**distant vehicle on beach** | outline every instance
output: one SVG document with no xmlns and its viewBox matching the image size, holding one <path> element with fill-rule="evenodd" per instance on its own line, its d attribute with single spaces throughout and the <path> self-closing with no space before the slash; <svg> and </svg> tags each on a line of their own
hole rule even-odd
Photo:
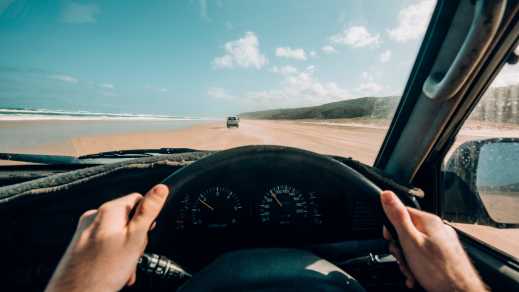
<svg viewBox="0 0 519 292">
<path fill-rule="evenodd" d="M 228 116 L 226 124 L 228 129 L 229 128 L 234 127 L 239 128 L 239 124 L 240 118 L 237 116 Z"/>
</svg>

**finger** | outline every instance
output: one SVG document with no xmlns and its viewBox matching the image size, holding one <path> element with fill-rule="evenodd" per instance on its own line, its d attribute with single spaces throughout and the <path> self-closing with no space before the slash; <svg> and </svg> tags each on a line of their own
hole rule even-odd
<svg viewBox="0 0 519 292">
<path fill-rule="evenodd" d="M 122 197 L 120 197 L 105 203 L 98 209 L 100 209 L 104 207 L 112 209 L 122 207 L 131 211 L 143 197 L 140 193 L 135 192 L 129 194 Z"/>
<path fill-rule="evenodd" d="M 92 209 L 85 212 L 80 216 L 78 224 L 78 229 L 80 228 L 84 228 L 90 225 L 95 218 L 97 213 L 97 211 L 96 209 Z"/>
<path fill-rule="evenodd" d="M 406 287 L 409 289 L 413 289 L 415 286 L 416 280 L 413 278 L 407 278 L 405 282 Z"/>
<path fill-rule="evenodd" d="M 408 288 L 412 288 L 413 282 L 414 284 L 415 280 L 414 276 L 407 266 L 405 265 L 400 264 L 399 266 L 400 270 L 405 277 L 406 279 L 406 283 L 408 282 L 412 285 Z"/>
<path fill-rule="evenodd" d="M 389 231 L 384 225 L 383 227 L 383 238 L 387 240 L 393 240 L 393 239 L 390 232 Z"/>
<path fill-rule="evenodd" d="M 388 248 L 390 252 L 395 258 L 399 264 L 400 265 L 405 265 L 405 262 L 402 254 L 400 249 L 399 249 L 395 243 L 390 243 L 388 247 Z"/>
<path fill-rule="evenodd" d="M 389 246 L 389 250 L 391 254 L 395 257 L 399 265 L 401 270 L 406 276 L 410 275 L 410 272 L 406 262 L 400 249 L 396 244 L 392 243 Z"/>
<path fill-rule="evenodd" d="M 134 215 L 130 222 L 132 228 L 143 230 L 146 232 L 148 232 L 151 226 L 159 214 L 164 204 L 169 193 L 168 187 L 162 184 L 159 184 L 152 188 L 143 198 L 138 205 Z"/>
<path fill-rule="evenodd" d="M 125 226 L 128 222 L 130 213 L 141 200 L 143 198 L 141 194 L 137 193 L 132 193 L 130 194 L 116 199 L 103 204 L 98 210 L 98 215 L 96 219 L 98 220 L 100 225 L 107 225 L 104 227 L 109 228 L 120 229 Z"/>
<path fill-rule="evenodd" d="M 136 280 L 136 271 L 134 271 L 131 275 L 126 284 L 127 286 L 131 286 L 135 284 Z"/>
<path fill-rule="evenodd" d="M 411 218 L 407 209 L 400 200 L 393 192 L 389 191 L 385 191 L 381 193 L 381 201 L 384 211 L 388 218 L 395 228 L 399 237 L 412 237 L 416 236 L 418 232 L 412 222 Z"/>
<path fill-rule="evenodd" d="M 408 208 L 408 211 L 414 224 L 418 230 L 428 234 L 437 230 L 438 230 L 438 227 L 443 227 L 444 225 L 443 221 L 437 216 L 433 214 L 416 209 L 412 208 Z"/>
<path fill-rule="evenodd" d="M 398 248 L 396 244 L 392 243 L 390 243 L 389 248 L 390 252 L 396 259 L 398 263 L 399 267 L 400 270 L 405 277 L 406 279 L 406 283 L 408 282 L 413 284 L 414 285 L 415 280 L 414 276 L 411 271 L 403 257 L 402 251 Z"/>
</svg>

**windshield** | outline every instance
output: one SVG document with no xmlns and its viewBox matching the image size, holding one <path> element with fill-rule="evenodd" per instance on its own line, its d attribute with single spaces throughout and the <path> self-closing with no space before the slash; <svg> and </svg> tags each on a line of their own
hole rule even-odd
<svg viewBox="0 0 519 292">
<path fill-rule="evenodd" d="M 76 156 L 114 150 L 171 147 L 181 147 L 215 150 L 250 144 L 274 144 L 298 147 L 322 153 L 349 156 L 366 163 L 373 164 L 399 100 L 433 9 L 435 2 L 402 0 L 388 1 L 217 1 L 55 1 L 7 0 L 0 3 L 0 152 L 71 155 Z M 227 124 L 228 119 L 239 123 Z"/>
</svg>

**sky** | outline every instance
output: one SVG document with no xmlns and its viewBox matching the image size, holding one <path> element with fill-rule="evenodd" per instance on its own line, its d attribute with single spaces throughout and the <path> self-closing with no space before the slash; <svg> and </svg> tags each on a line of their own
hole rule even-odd
<svg viewBox="0 0 519 292">
<path fill-rule="evenodd" d="M 246 111 L 286 107 L 306 106 L 365 96 L 401 95 L 435 4 L 432 0 L 366 1 L 323 0 L 257 1 L 194 0 L 188 1 L 66 1 L 0 0 L 0 107 L 20 107 L 124 113 L 164 114 L 206 116 L 231 114 Z"/>
<path fill-rule="evenodd" d="M 518 149 L 519 145 L 518 143 L 494 143 L 484 144 L 480 150 L 476 173 L 477 180 L 476 185 L 479 187 L 505 186 L 515 184 L 519 184 L 519 175 L 516 170 L 517 168 Z"/>
</svg>

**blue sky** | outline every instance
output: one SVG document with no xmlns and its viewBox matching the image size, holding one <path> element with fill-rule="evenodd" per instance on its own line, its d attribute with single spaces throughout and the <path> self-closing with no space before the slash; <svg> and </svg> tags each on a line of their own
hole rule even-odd
<svg viewBox="0 0 519 292">
<path fill-rule="evenodd" d="M 406 81 L 434 5 L 432 0 L 374 1 L 304 1 L 227 1 L 221 0 L 161 1 L 65 1 L 0 0 L 0 107 L 31 107 L 52 109 L 190 115 L 221 115 L 251 110 L 312 105 L 364 96 L 399 95 Z"/>
</svg>

